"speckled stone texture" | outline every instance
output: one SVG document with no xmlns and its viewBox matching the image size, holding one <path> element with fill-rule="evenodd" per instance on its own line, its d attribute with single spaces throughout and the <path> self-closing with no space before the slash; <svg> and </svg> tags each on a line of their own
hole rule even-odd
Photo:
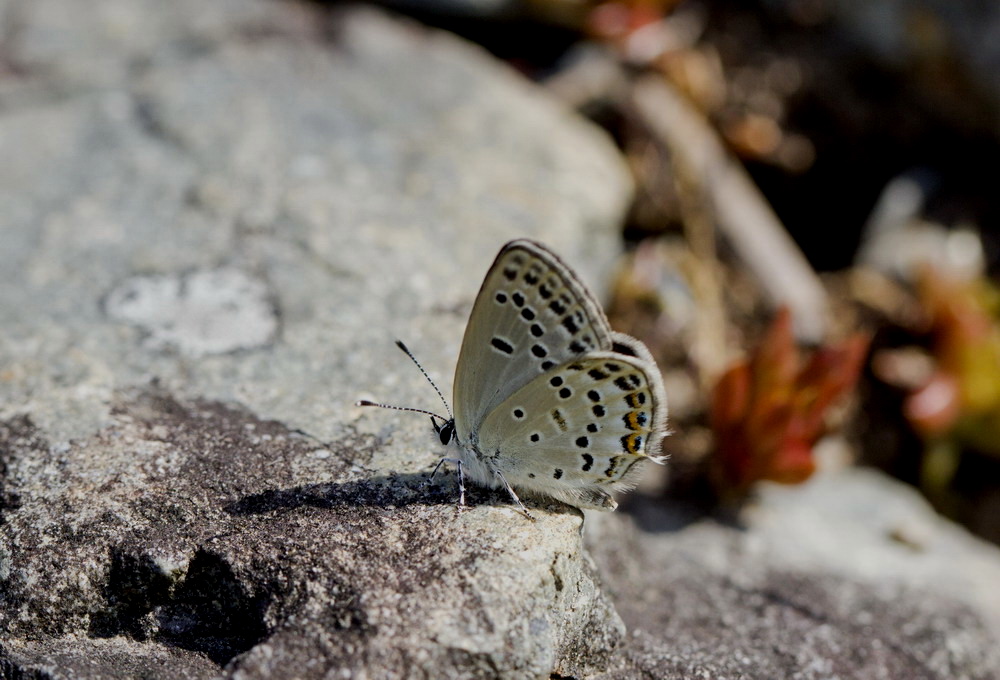
<svg viewBox="0 0 1000 680">
<path fill-rule="evenodd" d="M 0 481 L 0 678 L 664 678 L 668 679 L 997 678 L 1000 555 L 932 514 L 905 489 L 875 474 L 824 475 L 802 489 L 768 490 L 735 526 L 689 513 L 661 498 L 636 495 L 619 513 L 583 515 L 563 505 L 529 502 L 537 521 L 526 520 L 503 495 L 470 488 L 469 508 L 459 512 L 453 475 L 425 482 L 441 451 L 424 416 L 354 407 L 358 397 L 437 409 L 437 397 L 392 340 L 404 338 L 447 394 L 468 311 L 487 267 L 503 241 L 524 235 L 548 242 L 598 292 L 613 264 L 631 186 L 619 155 L 607 137 L 474 46 L 371 9 L 260 1 L 0 0 Z"/>
<path fill-rule="evenodd" d="M 338 669 L 387 677 L 487 677 L 540 677 L 559 667 L 574 673 L 604 667 L 624 632 L 581 547 L 581 514 L 562 505 L 540 511 L 541 519 L 532 523 L 491 495 L 473 494 L 473 508 L 458 512 L 452 485 L 425 487 L 421 474 L 379 474 L 369 466 L 385 443 L 366 433 L 321 443 L 243 411 L 207 402 L 182 403 L 152 389 L 119 395 L 112 407 L 112 425 L 85 440 L 54 448 L 24 416 L 0 427 L 0 446 L 5 453 L 4 591 L 1 596 L 6 655 L 19 664 L 66 663 L 79 677 L 130 675 L 147 666 L 161 677 L 212 677 L 223 669 L 233 677 L 276 677 L 307 662 L 314 668 L 300 677 L 324 677 Z M 326 476 L 346 481 L 303 484 Z"/>
<path fill-rule="evenodd" d="M 1 3 L 0 203 L 3 207 L 0 294 L 0 663 L 3 677 L 291 677 L 435 678 L 584 676 L 604 668 L 625 633 L 581 544 L 582 514 L 564 506 L 538 507 L 531 523 L 501 497 L 470 490 L 470 509 L 459 513 L 453 476 L 423 485 L 440 452 L 425 417 L 355 408 L 361 396 L 436 408 L 434 393 L 392 341 L 404 337 L 447 390 L 468 311 L 486 268 L 503 242 L 522 235 L 546 240 L 597 287 L 614 262 L 617 224 L 629 202 L 630 180 L 610 139 L 476 47 L 367 8 L 325 9 L 291 2 L 15 1 Z"/>
<path fill-rule="evenodd" d="M 991 680 L 1000 676 L 1000 624 L 1000 551 L 939 517 L 914 491 L 871 470 L 848 469 L 822 474 L 801 487 L 764 486 L 757 500 L 728 522 L 697 515 L 674 503 L 637 496 L 631 498 L 626 514 L 588 517 L 588 544 L 630 634 L 615 667 L 597 676 L 603 680 L 623 678 L 710 678 L 723 680 L 781 678 L 866 680 L 870 678 Z"/>
</svg>

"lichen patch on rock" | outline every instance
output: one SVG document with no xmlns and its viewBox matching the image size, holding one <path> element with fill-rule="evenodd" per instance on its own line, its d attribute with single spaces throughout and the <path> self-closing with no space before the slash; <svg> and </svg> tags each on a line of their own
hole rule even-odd
<svg viewBox="0 0 1000 680">
<path fill-rule="evenodd" d="M 104 308 L 111 318 L 138 326 L 147 332 L 146 344 L 156 349 L 172 347 L 193 357 L 264 347 L 273 340 L 278 330 L 278 315 L 265 282 L 238 269 L 225 267 L 213 270 L 202 270 L 182 273 L 131 277 L 111 290 L 104 300 Z"/>
</svg>

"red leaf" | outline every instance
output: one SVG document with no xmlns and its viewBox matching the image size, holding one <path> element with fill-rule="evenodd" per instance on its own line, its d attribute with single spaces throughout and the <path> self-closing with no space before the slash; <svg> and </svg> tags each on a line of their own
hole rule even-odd
<svg viewBox="0 0 1000 680">
<path fill-rule="evenodd" d="M 787 309 L 781 309 L 758 347 L 746 359 L 730 367 L 719 380 L 713 392 L 711 423 L 716 439 L 712 476 L 723 495 L 743 495 L 755 481 L 768 480 L 784 483 L 800 483 L 816 470 L 811 448 L 824 431 L 826 415 L 830 407 L 857 383 L 869 343 L 867 337 L 856 335 L 838 345 L 821 347 L 803 362 L 792 334 L 791 318 Z"/>
</svg>

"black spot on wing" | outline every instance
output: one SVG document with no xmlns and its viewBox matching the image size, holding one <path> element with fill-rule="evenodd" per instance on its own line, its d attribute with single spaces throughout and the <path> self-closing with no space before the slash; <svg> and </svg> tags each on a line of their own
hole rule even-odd
<svg viewBox="0 0 1000 680">
<path fill-rule="evenodd" d="M 646 402 L 646 395 L 642 392 L 634 392 L 636 393 L 631 393 L 625 397 L 626 404 L 631 408 L 637 408 Z"/>
<path fill-rule="evenodd" d="M 590 470 L 593 466 L 594 460 L 593 456 L 589 454 L 581 454 L 584 461 L 584 465 L 582 467 L 582 471 L 586 472 Z"/>
<path fill-rule="evenodd" d="M 622 449 L 624 452 L 637 455 L 641 453 L 642 449 L 643 440 L 641 435 L 637 433 L 633 433 L 621 436 Z"/>
<path fill-rule="evenodd" d="M 513 352 L 513 347 L 506 341 L 499 337 L 494 337 L 491 341 L 491 345 L 496 349 L 501 352 L 510 356 Z"/>
<path fill-rule="evenodd" d="M 621 456 L 611 457 L 609 467 L 605 470 L 604 475 L 610 478 L 614 476 L 614 473 L 619 464 L 621 460 Z"/>
</svg>

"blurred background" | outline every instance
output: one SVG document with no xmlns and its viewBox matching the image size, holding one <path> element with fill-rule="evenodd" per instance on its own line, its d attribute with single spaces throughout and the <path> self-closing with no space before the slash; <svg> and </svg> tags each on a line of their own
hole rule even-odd
<svg viewBox="0 0 1000 680">
<path fill-rule="evenodd" d="M 621 261 L 609 310 L 614 326 L 644 339 L 662 363 L 671 400 L 673 473 L 662 490 L 707 507 L 744 503 L 759 480 L 798 484 L 822 466 L 872 464 L 919 488 L 939 510 L 996 543 L 1000 539 L 1000 300 L 993 280 L 998 258 L 998 144 L 1000 133 L 1000 4 L 945 0 L 688 0 L 421 0 L 398 0 L 389 6 L 426 24 L 450 30 L 480 45 L 607 130 L 620 147 L 638 186 L 622 236 L 629 254 Z"/>
</svg>

